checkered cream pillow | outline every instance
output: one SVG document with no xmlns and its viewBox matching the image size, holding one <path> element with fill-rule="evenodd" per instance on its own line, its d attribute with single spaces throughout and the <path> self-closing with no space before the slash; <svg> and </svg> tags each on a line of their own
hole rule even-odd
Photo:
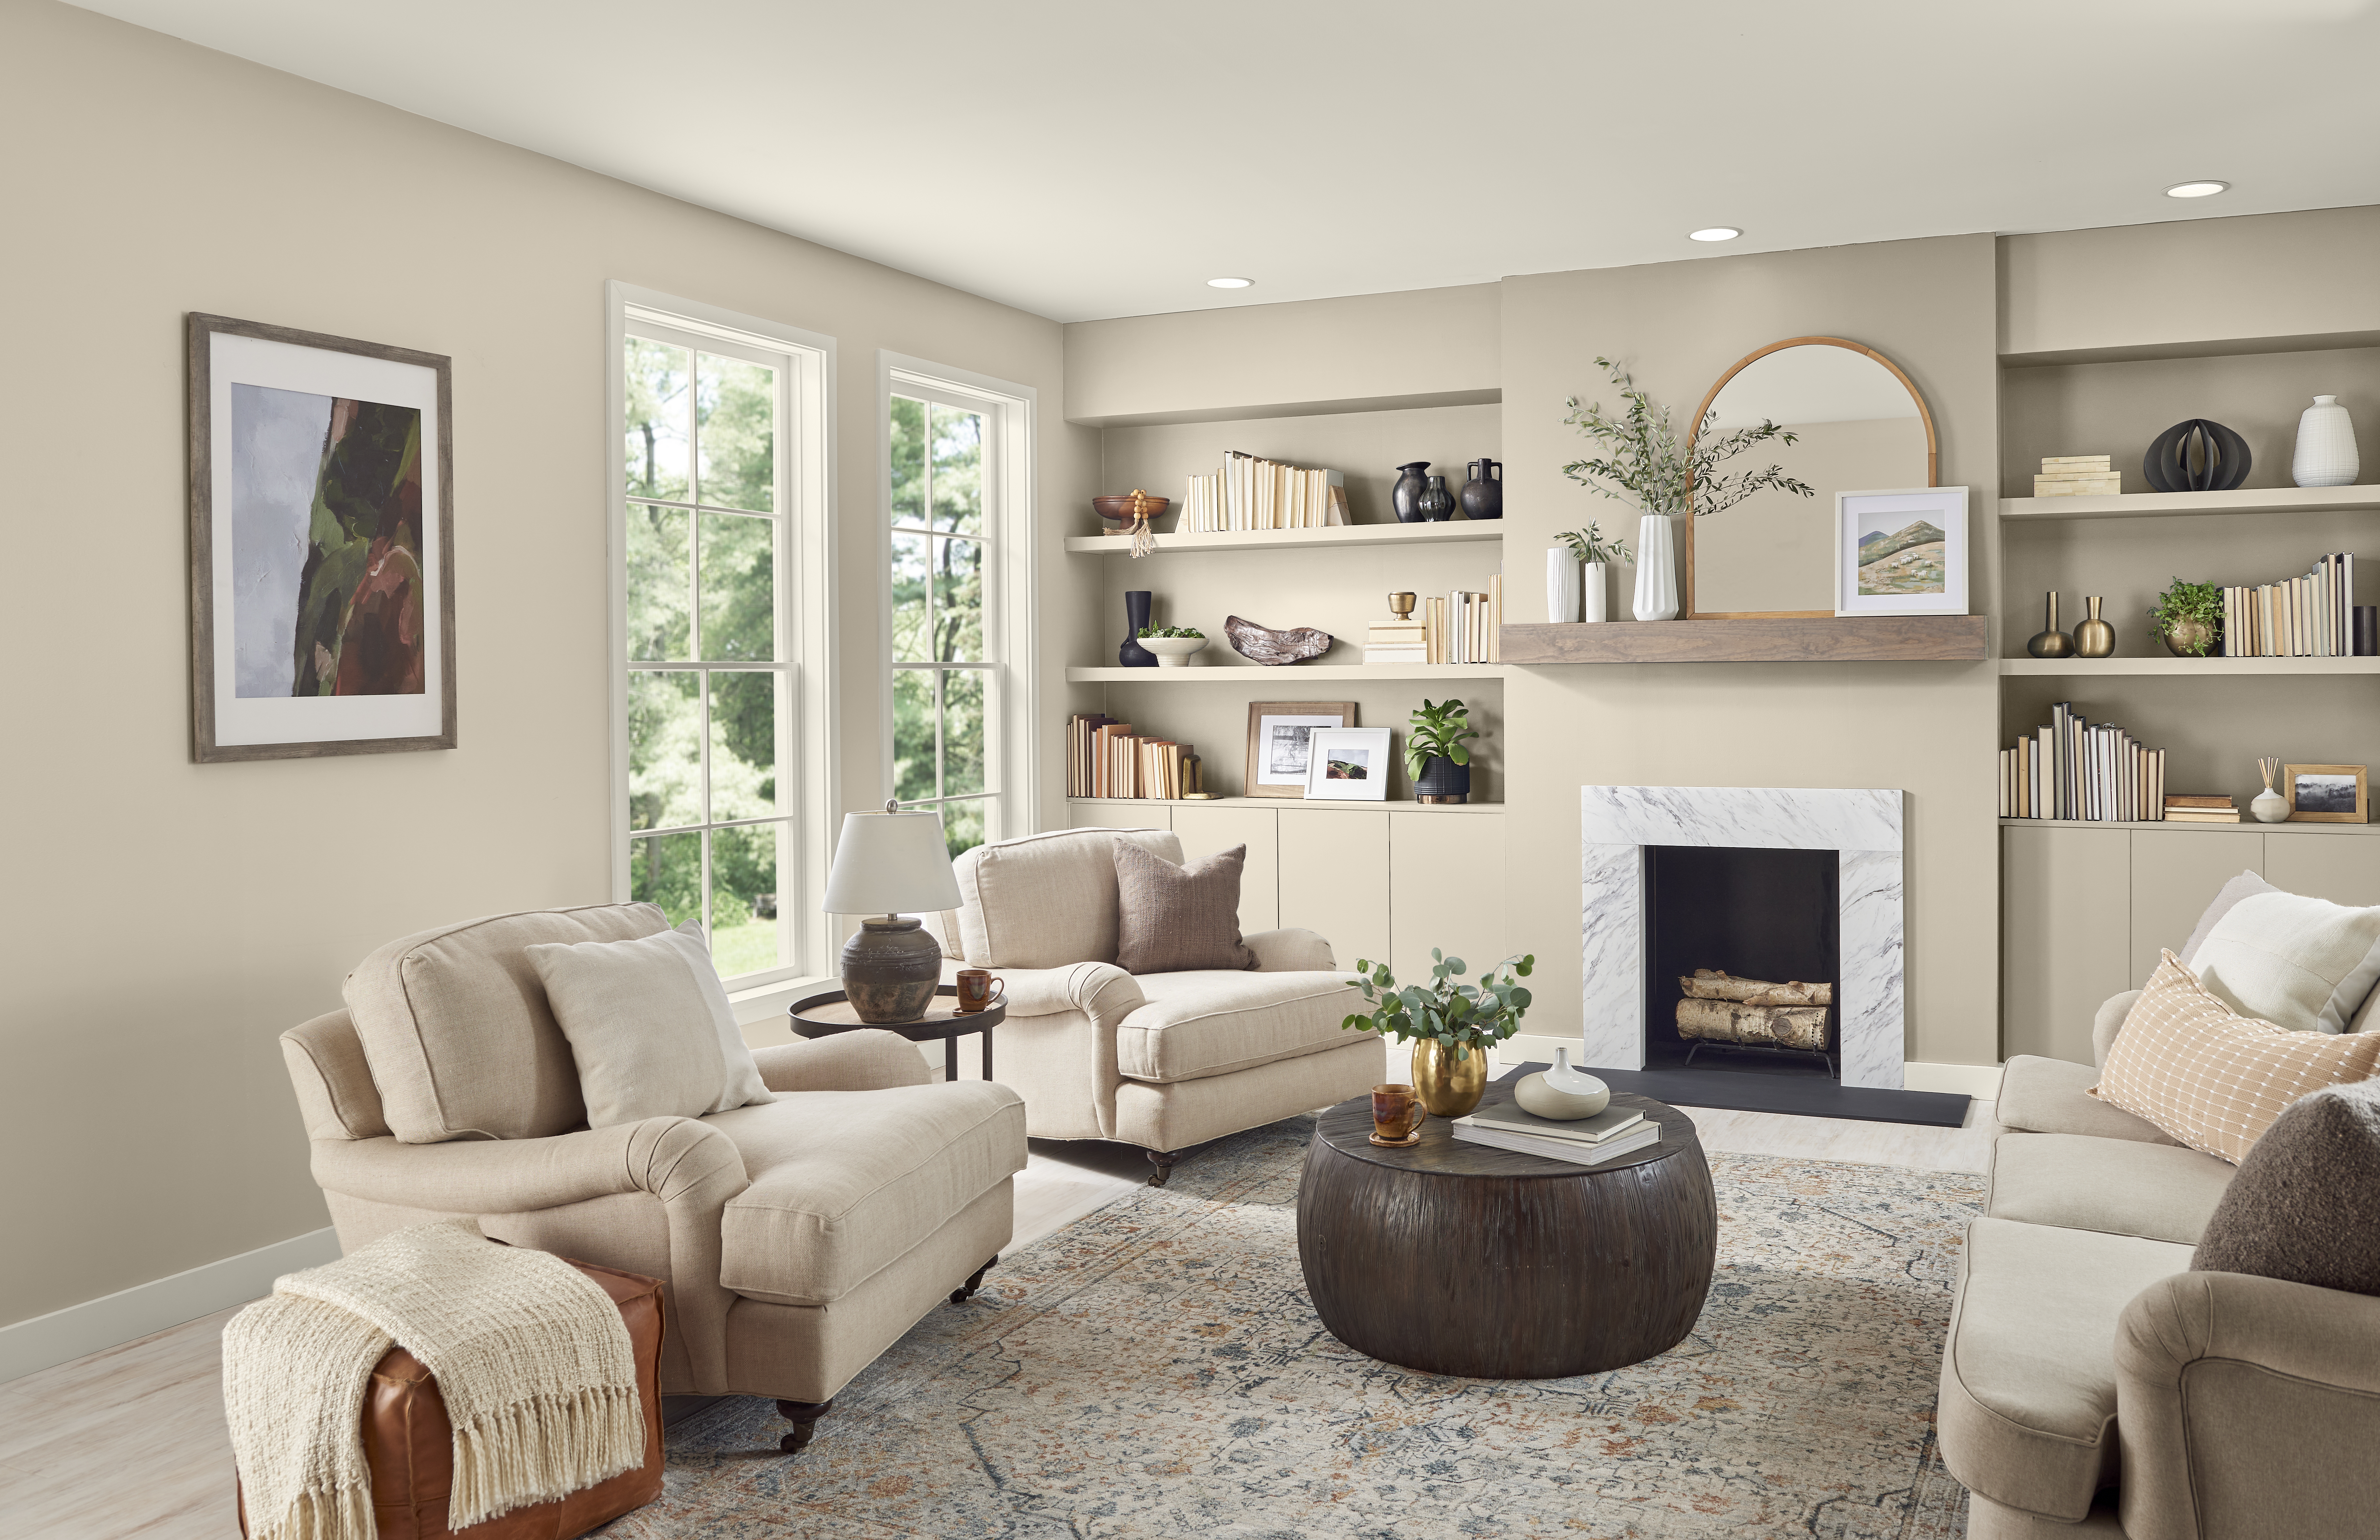
<svg viewBox="0 0 2380 1540">
<path fill-rule="evenodd" d="M 2167 950 L 2108 1051 L 2100 1083 L 2091 1093 L 2145 1120 L 2185 1145 L 2237 1164 L 2280 1113 L 2302 1096 L 2327 1085 L 2363 1081 L 2380 1070 L 2380 1034 L 2331 1035 L 2287 1031 L 2266 1021 L 2241 1016 L 2206 988 Z"/>
</svg>

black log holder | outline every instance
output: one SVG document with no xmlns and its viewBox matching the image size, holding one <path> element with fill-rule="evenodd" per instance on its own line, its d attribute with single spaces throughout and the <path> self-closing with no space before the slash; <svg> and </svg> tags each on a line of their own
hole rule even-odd
<svg viewBox="0 0 2380 1540">
<path fill-rule="evenodd" d="M 1804 1049 L 1776 1045 L 1734 1043 L 1712 1039 L 1692 1039 L 1684 1063 L 1691 1068 L 1697 1053 L 1706 1048 L 1739 1052 L 1770 1055 L 1805 1061 L 1815 1058 L 1823 1062 L 1829 1076 L 1840 1079 L 1833 1053 L 1825 1049 Z"/>
</svg>

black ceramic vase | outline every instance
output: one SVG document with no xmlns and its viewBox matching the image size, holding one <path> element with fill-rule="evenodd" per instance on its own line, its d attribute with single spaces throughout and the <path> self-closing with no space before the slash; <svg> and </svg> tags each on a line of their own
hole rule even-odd
<svg viewBox="0 0 2380 1540">
<path fill-rule="evenodd" d="M 1149 624 L 1152 593 L 1148 590 L 1130 590 L 1124 594 L 1128 620 L 1127 636 L 1119 650 L 1119 664 L 1124 667 L 1159 667 L 1158 658 L 1137 643 L 1138 633 Z"/>
<path fill-rule="evenodd" d="M 1446 488 L 1444 475 L 1431 475 L 1427 479 L 1427 489 L 1416 501 L 1416 507 L 1424 520 L 1433 522 L 1446 521 L 1451 518 L 1456 505 L 1454 494 Z"/>
<path fill-rule="evenodd" d="M 1468 765 L 1458 765 L 1446 756 L 1431 756 L 1427 759 L 1421 776 L 1414 782 L 1416 801 L 1427 803 L 1461 804 L 1466 801 L 1470 784 L 1471 772 Z"/>
<path fill-rule="evenodd" d="M 1500 519 L 1501 515 L 1501 492 L 1500 462 L 1484 458 L 1468 463 L 1469 479 L 1460 491 L 1460 504 L 1466 517 L 1474 521 Z"/>
<path fill-rule="evenodd" d="M 1413 462 L 1396 467 L 1401 474 L 1390 489 L 1392 508 L 1397 521 L 1410 523 L 1426 521 L 1418 504 L 1428 485 L 1425 475 L 1430 462 Z"/>
<path fill-rule="evenodd" d="M 2164 492 L 2235 490 L 2244 484 L 2252 461 L 2249 447 L 2240 435 L 2225 426 L 2206 419 L 2191 419 L 2170 427 L 2155 441 L 2144 456 L 2143 474 L 2154 491 Z"/>
</svg>

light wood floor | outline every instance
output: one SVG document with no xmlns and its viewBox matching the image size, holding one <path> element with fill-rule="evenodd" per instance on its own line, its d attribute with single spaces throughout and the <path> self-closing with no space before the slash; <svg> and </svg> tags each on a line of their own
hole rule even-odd
<svg viewBox="0 0 2380 1540">
<path fill-rule="evenodd" d="M 220 1333 L 233 1311 L 226 1311 L 0 1386 L 0 1535 L 9 1540 L 115 1540 L 132 1535 L 165 1540 L 222 1540 L 237 1535 L 231 1455 L 219 1397 Z M 1997 1126 L 1990 1103 L 1976 1102 L 1963 1129 L 1952 1130 L 1699 1110 L 1690 1113 L 1710 1150 L 1982 1173 Z M 1015 1179 L 1015 1250 L 1041 1239 L 1142 1182 L 1150 1169 L 1140 1150 L 1122 1146 L 1035 1141 L 1026 1170 Z"/>
</svg>

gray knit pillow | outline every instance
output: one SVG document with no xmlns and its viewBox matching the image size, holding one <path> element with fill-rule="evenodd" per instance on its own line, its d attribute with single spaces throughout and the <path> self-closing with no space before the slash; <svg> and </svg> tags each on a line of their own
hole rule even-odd
<svg viewBox="0 0 2380 1540">
<path fill-rule="evenodd" d="M 1237 914 L 1246 847 L 1243 843 L 1186 866 L 1177 866 L 1128 841 L 1117 840 L 1112 846 L 1119 890 L 1118 965 L 1132 975 L 1208 969 L 1243 970 L 1257 967 L 1256 955 L 1243 944 Z"/>
<path fill-rule="evenodd" d="M 2205 1228 L 2191 1269 L 2252 1274 L 2369 1295 L 2380 1295 L 2380 1082 L 2366 1081 L 2318 1090 L 2301 1098 L 2276 1119 L 2247 1154 Z"/>
</svg>

